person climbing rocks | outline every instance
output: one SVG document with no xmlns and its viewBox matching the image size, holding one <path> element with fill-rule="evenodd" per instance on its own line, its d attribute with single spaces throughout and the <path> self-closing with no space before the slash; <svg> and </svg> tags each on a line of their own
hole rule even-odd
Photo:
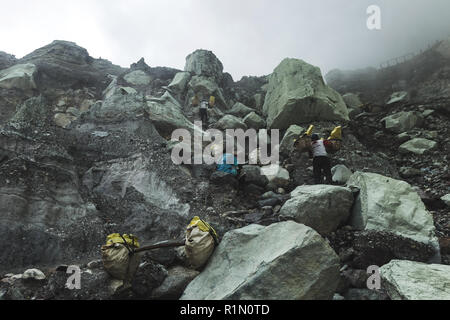
<svg viewBox="0 0 450 320">
<path fill-rule="evenodd" d="M 312 134 L 311 139 L 311 147 L 309 153 L 310 158 L 313 158 L 313 172 L 314 180 L 315 184 L 323 184 L 323 176 L 325 175 L 326 180 L 326 184 L 332 184 L 331 162 L 328 156 L 326 149 L 327 147 L 331 146 L 331 142 L 327 140 L 320 140 L 319 134 Z"/>
<path fill-rule="evenodd" d="M 208 116 L 207 112 L 208 108 L 208 101 L 203 99 L 200 105 L 200 117 L 203 124 L 207 126 L 208 124 Z"/>
<path fill-rule="evenodd" d="M 226 154 L 223 154 L 221 163 L 217 165 L 217 171 L 221 171 L 227 173 L 237 176 L 238 174 L 238 162 L 237 158 L 235 154 L 228 153 L 224 153 Z"/>
</svg>

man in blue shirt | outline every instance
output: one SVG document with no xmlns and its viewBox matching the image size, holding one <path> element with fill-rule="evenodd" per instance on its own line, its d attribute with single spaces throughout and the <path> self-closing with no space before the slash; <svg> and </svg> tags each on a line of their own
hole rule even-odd
<svg viewBox="0 0 450 320">
<path fill-rule="evenodd" d="M 236 156 L 232 154 L 227 153 L 223 155 L 221 163 L 217 165 L 217 170 L 222 172 L 229 173 L 235 176 L 237 176 L 238 172 L 237 171 L 238 163 L 237 158 Z M 229 163 L 233 163 L 234 164 L 229 164 Z"/>
</svg>

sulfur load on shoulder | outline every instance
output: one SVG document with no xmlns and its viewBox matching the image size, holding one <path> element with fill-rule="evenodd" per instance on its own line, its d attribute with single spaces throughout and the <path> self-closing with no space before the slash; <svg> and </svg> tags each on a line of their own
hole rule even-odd
<svg viewBox="0 0 450 320">
<path fill-rule="evenodd" d="M 198 217 L 194 217 L 194 218 L 191 222 L 187 228 L 186 232 L 185 247 L 185 251 L 188 262 L 193 269 L 198 269 L 205 265 L 209 258 L 213 252 L 216 244 L 218 244 L 218 237 L 216 232 L 209 224 Z"/>
<path fill-rule="evenodd" d="M 337 152 L 341 149 L 342 145 L 342 128 L 343 127 L 339 126 L 335 128 L 334 129 L 328 139 L 327 139 L 330 143 L 326 148 L 328 153 L 332 153 L 332 154 Z"/>
<path fill-rule="evenodd" d="M 307 131 L 302 134 L 299 138 L 294 140 L 294 147 L 300 152 L 306 152 L 310 149 L 311 143 L 311 136 L 313 132 L 314 128 L 314 125 L 310 125 L 310 126 Z"/>
<path fill-rule="evenodd" d="M 106 243 L 101 249 L 102 253 L 102 259 L 105 270 L 114 278 L 128 282 L 131 282 L 139 266 L 141 258 L 140 254 L 133 251 L 139 247 L 138 238 L 131 234 L 120 234 L 116 233 L 108 236 Z"/>
</svg>

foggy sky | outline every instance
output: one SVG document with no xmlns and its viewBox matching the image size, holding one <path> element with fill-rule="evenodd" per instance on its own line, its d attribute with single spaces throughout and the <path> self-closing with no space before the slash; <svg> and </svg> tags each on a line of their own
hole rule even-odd
<svg viewBox="0 0 450 320">
<path fill-rule="evenodd" d="M 236 82 L 244 75 L 267 75 L 286 57 L 302 59 L 321 68 L 323 74 L 334 68 L 351 69 L 378 65 L 385 60 L 424 48 L 436 40 L 448 37 L 450 33 L 450 0 L 247 0 L 67 0 L 0 0 L 0 50 L 13 54 L 19 58 L 55 40 L 66 40 L 75 42 L 88 50 L 91 56 L 105 58 L 116 64 L 126 67 L 143 57 L 150 66 L 163 66 L 184 69 L 185 57 L 196 49 L 212 50 L 223 63 L 225 72 L 230 72 Z M 366 25 L 368 15 L 365 9 L 373 3 L 381 8 L 382 29 L 378 31 L 369 31 Z"/>
</svg>

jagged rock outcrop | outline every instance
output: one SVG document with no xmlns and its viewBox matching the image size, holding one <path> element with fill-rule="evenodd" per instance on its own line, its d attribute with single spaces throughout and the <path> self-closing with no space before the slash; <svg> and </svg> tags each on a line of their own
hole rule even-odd
<svg viewBox="0 0 450 320">
<path fill-rule="evenodd" d="M 450 300 L 450 266 L 438 264 L 426 264 L 417 262 L 401 260 L 394 260 L 380 268 L 380 273 L 382 280 L 382 284 L 392 300 Z"/>
<path fill-rule="evenodd" d="M 301 60 L 295 59 L 284 59 L 274 71 L 270 77 L 269 86 L 264 106 L 263 111 L 267 116 L 267 123 L 270 128 L 286 129 L 293 124 L 297 124 L 328 120 L 348 121 L 348 110 L 341 96 L 336 91 L 325 85 L 319 68 L 313 66 Z"/>
<path fill-rule="evenodd" d="M 9 68 L 10 67 L 14 65 L 17 61 L 17 60 L 14 56 L 2 51 L 0 51 L 0 70 Z"/>
<path fill-rule="evenodd" d="M 168 88 L 172 91 L 177 94 L 181 94 L 185 92 L 187 86 L 191 78 L 191 74 L 188 72 L 180 72 L 175 75 L 175 76 L 172 81 L 169 85 Z"/>
<path fill-rule="evenodd" d="M 36 84 L 39 90 L 43 90 L 59 88 L 64 89 L 72 88 L 93 87 L 103 90 L 108 84 L 107 74 L 118 75 L 123 72 L 122 68 L 104 60 L 97 60 L 89 56 L 87 50 L 76 45 L 75 43 L 66 41 L 55 41 L 50 44 L 36 50 L 17 61 L 22 64 L 29 63 L 36 65 L 38 72 L 36 78 Z"/>
<path fill-rule="evenodd" d="M 197 50 L 187 56 L 186 60 L 185 71 L 190 72 L 195 75 L 200 76 L 212 77 L 218 82 L 222 80 L 223 66 L 219 59 L 211 51 L 205 50 Z"/>
<path fill-rule="evenodd" d="M 311 228 L 292 222 L 282 222 L 265 227 L 258 225 L 251 225 L 244 228 L 231 231 L 225 234 L 206 267 L 188 286 L 181 297 L 182 300 L 227 300 L 247 300 L 251 299 L 264 300 L 274 300 L 278 299 L 293 300 L 331 299 L 339 281 L 339 266 L 338 257 L 321 236 Z"/>
<path fill-rule="evenodd" d="M 171 135 L 174 130 L 184 128 L 193 130 L 194 126 L 184 115 L 178 102 L 170 93 L 166 92 L 161 98 L 149 98 L 146 104 L 145 109 L 150 119 L 161 134 L 166 137 Z"/>
<path fill-rule="evenodd" d="M 346 222 L 349 217 L 353 203 L 353 195 L 351 190 L 347 188 L 334 186 L 322 185 L 315 185 L 311 186 L 298 186 L 291 194 L 291 199 L 284 204 L 280 211 L 280 216 L 287 219 L 292 219 L 298 223 L 304 224 L 312 228 L 321 234 L 327 234 L 335 230 L 341 225 Z"/>
</svg>

